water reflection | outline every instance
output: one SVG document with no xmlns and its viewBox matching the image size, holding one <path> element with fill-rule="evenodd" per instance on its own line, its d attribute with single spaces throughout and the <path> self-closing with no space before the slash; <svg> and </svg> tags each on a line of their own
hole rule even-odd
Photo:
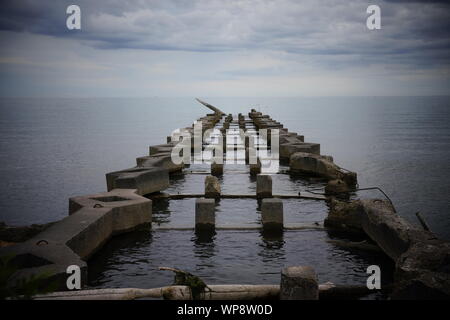
<svg viewBox="0 0 450 320">
<path fill-rule="evenodd" d="M 216 247 L 215 243 L 216 233 L 215 231 L 203 231 L 199 232 L 195 232 L 195 234 L 191 240 L 193 243 L 193 252 L 196 259 L 196 267 L 201 269 L 205 267 L 210 268 L 214 266 L 213 258 L 216 254 Z"/>
<path fill-rule="evenodd" d="M 170 216 L 171 212 L 169 208 L 170 203 L 169 199 L 163 198 L 159 198 L 161 199 L 153 199 L 152 202 L 152 223 L 153 223 L 159 226 L 163 223 L 167 223 L 170 222 Z"/>
<path fill-rule="evenodd" d="M 249 183 L 251 184 L 255 184 L 257 180 L 257 176 L 255 175 L 248 175 Z"/>
<path fill-rule="evenodd" d="M 261 257 L 261 261 L 264 263 L 272 262 L 277 260 L 279 261 L 285 260 L 285 252 L 284 247 L 285 243 L 284 238 L 284 231 L 264 230 L 263 228 L 260 232 L 260 239 L 258 256 Z"/>
<path fill-rule="evenodd" d="M 131 264 L 135 265 L 132 274 L 138 278 L 148 274 L 147 267 L 150 263 L 148 255 L 142 253 L 148 251 L 153 241 L 154 236 L 150 226 L 144 226 L 133 232 L 120 235 L 114 237 L 107 242 L 105 246 L 88 260 L 88 266 L 89 270 L 88 275 L 88 282 L 90 286 L 102 286 L 100 285 L 111 283 L 111 279 L 105 270 L 113 270 L 124 275 L 131 268 L 127 267 Z M 115 279 L 120 283 L 121 279 Z"/>
<path fill-rule="evenodd" d="M 173 186 L 179 186 L 183 185 L 186 181 L 186 175 L 182 174 L 171 174 L 170 177 L 170 185 Z"/>
</svg>

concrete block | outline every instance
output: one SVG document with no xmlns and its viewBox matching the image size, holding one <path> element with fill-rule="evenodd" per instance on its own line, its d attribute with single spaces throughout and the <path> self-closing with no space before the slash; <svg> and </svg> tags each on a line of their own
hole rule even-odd
<svg viewBox="0 0 450 320">
<path fill-rule="evenodd" d="M 429 236 L 426 240 L 416 242 L 410 246 L 410 248 L 397 259 L 395 277 L 394 291 L 390 298 L 394 299 L 409 300 L 415 299 L 424 300 L 449 300 L 450 296 L 450 268 L 449 264 L 450 258 L 450 242 Z"/>
<path fill-rule="evenodd" d="M 304 141 L 304 136 L 297 135 L 297 133 L 284 133 L 280 132 L 279 139 L 279 144 L 282 145 L 280 144 L 299 143 L 303 143 Z"/>
<path fill-rule="evenodd" d="M 165 144 L 149 146 L 149 155 L 153 155 L 159 153 L 171 153 L 172 150 L 174 146 L 174 144 L 171 143 Z"/>
<path fill-rule="evenodd" d="M 289 160 L 292 154 L 299 152 L 308 153 L 319 155 L 320 155 L 320 144 L 312 143 L 306 143 L 296 142 L 294 143 L 287 143 L 281 144 L 280 142 L 279 149 L 279 154 L 281 159 L 285 160 Z"/>
<path fill-rule="evenodd" d="M 114 189 L 113 191 L 83 196 L 73 197 L 69 199 L 69 210 L 74 207 L 83 208 L 91 208 L 98 209 L 100 208 L 113 209 L 111 214 L 113 234 L 127 232 L 142 224 L 151 223 L 152 219 L 152 201 L 136 194 L 136 190 L 128 189 Z M 69 216 L 77 212 L 75 211 L 69 211 Z"/>
<path fill-rule="evenodd" d="M 206 176 L 205 181 L 205 197 L 208 198 L 216 198 L 216 199 L 220 198 L 221 190 L 220 184 L 218 178 L 214 176 Z"/>
<path fill-rule="evenodd" d="M 294 266 L 290 267 L 283 268 L 281 275 L 280 294 L 280 300 L 319 300 L 319 294 L 318 281 L 317 276 L 313 268 L 309 266 Z"/>
<path fill-rule="evenodd" d="M 351 189 L 343 180 L 339 179 L 334 179 L 336 180 L 330 180 L 325 187 L 325 194 L 328 196 L 333 196 L 337 198 L 343 199 L 347 199 L 350 197 L 350 193 Z"/>
<path fill-rule="evenodd" d="M 213 230 L 215 227 L 215 203 L 214 199 L 200 198 L 196 200 L 195 209 L 195 228 L 197 231 L 204 230 Z"/>
<path fill-rule="evenodd" d="M 333 198 L 330 203 L 330 209 L 327 217 L 324 221 L 324 226 L 328 228 L 334 229 L 347 232 L 360 234 L 364 234 L 362 227 L 362 215 L 364 214 L 362 204 L 360 200 L 356 200 L 348 202 L 344 201 L 339 201 Z"/>
<path fill-rule="evenodd" d="M 259 158 L 258 159 L 256 164 L 250 164 L 249 167 L 250 171 L 250 175 L 256 175 L 261 173 L 261 162 Z"/>
<path fill-rule="evenodd" d="M 221 164 L 214 162 L 211 165 L 211 174 L 214 176 L 219 176 L 223 175 L 224 165 L 223 163 Z"/>
<path fill-rule="evenodd" d="M 136 167 L 124 170 L 108 173 L 106 174 L 107 186 L 108 191 L 118 188 L 121 189 L 136 189 L 139 195 L 144 195 L 165 190 L 169 185 L 169 174 L 167 169 L 151 167 L 147 168 L 142 168 Z"/>
<path fill-rule="evenodd" d="M 257 189 L 256 193 L 258 198 L 268 198 L 272 197 L 272 178 L 270 175 L 266 175 L 258 174 L 257 177 Z"/>
<path fill-rule="evenodd" d="M 361 200 L 363 212 L 361 219 L 361 224 L 364 231 L 372 240 L 376 242 L 381 249 L 390 257 L 395 261 L 400 257 L 400 255 L 407 251 L 411 244 L 415 241 L 414 234 L 418 235 L 419 233 L 426 234 L 410 224 L 396 213 L 388 200 L 372 199 L 367 200 Z"/>
<path fill-rule="evenodd" d="M 170 173 L 182 171 L 185 165 L 181 164 L 177 164 L 173 163 L 172 159 L 171 154 L 167 153 L 158 153 L 158 154 L 136 158 L 136 162 L 138 167 L 145 167 L 143 168 L 152 167 L 157 167 L 166 169 Z"/>
<path fill-rule="evenodd" d="M 282 200 L 275 198 L 267 198 L 262 200 L 261 211 L 261 218 L 264 230 L 268 230 L 279 231 L 283 230 L 283 225 L 284 221 L 283 214 L 283 205 Z"/>
<path fill-rule="evenodd" d="M 309 153 L 297 152 L 291 155 L 290 160 L 289 167 L 290 165 L 290 171 L 314 175 L 330 180 L 340 179 L 346 182 L 347 186 L 352 187 L 356 184 L 356 174 L 352 172 L 347 172 L 343 170 L 337 165 L 330 161 L 329 157 Z"/>
<path fill-rule="evenodd" d="M 16 245 L 0 248 L 0 256 L 11 254 L 15 256 L 18 270 L 14 275 L 14 279 L 20 279 L 46 272 L 51 275 L 50 280 L 56 282 L 59 290 L 67 290 L 66 285 L 67 274 L 65 269 L 70 265 L 78 265 L 81 270 L 81 284 L 85 285 L 87 281 L 87 266 L 86 261 L 114 235 L 120 233 L 130 231 L 143 224 L 151 223 L 152 215 L 152 201 L 136 194 L 136 190 L 124 189 L 116 189 L 109 192 L 71 198 L 69 202 L 69 216 L 57 222 L 27 241 Z"/>
<path fill-rule="evenodd" d="M 410 224 L 396 213 L 389 201 L 377 199 L 360 200 L 362 213 L 360 219 L 363 230 L 396 264 L 394 290 L 391 297 L 393 299 L 450 299 L 450 268 L 449 264 L 450 258 L 450 242 L 439 239 L 433 233 L 421 229 Z"/>
</svg>

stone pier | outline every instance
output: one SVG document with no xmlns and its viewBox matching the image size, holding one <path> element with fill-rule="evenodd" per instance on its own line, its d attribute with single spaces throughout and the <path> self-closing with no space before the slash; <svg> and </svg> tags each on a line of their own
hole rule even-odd
<svg viewBox="0 0 450 320">
<path fill-rule="evenodd" d="M 107 186 L 108 191 L 115 189 L 136 189 L 139 195 L 145 195 L 163 190 L 169 186 L 169 174 L 167 169 L 158 167 L 143 167 L 141 168 L 137 167 L 109 173 L 106 174 Z"/>
<path fill-rule="evenodd" d="M 222 164 L 214 162 L 211 165 L 211 175 L 216 176 L 222 176 L 223 174 L 224 169 L 224 165 L 225 164 L 221 163 Z"/>
<path fill-rule="evenodd" d="M 152 220 L 152 201 L 136 194 L 136 190 L 128 189 L 115 189 L 109 192 L 71 198 L 69 202 L 69 215 L 30 239 L 17 245 L 1 248 L 0 256 L 13 255 L 20 272 L 19 277 L 25 278 L 35 274 L 48 273 L 51 281 L 56 281 L 59 290 L 68 290 L 65 286 L 67 275 L 66 270 L 69 265 L 78 265 L 81 270 L 81 283 L 83 287 L 87 282 L 87 266 L 86 261 L 96 252 L 114 235 L 134 230 L 141 225 L 150 224 Z"/>
<path fill-rule="evenodd" d="M 167 143 L 150 146 L 148 155 L 136 158 L 136 167 L 106 173 L 107 192 L 69 198 L 69 215 L 21 243 L 0 248 L 0 256 L 13 255 L 15 263 L 19 269 L 13 278 L 21 279 L 44 272 L 51 274 L 51 280 L 57 280 L 61 290 L 65 290 L 67 265 L 77 265 L 81 267 L 82 287 L 87 283 L 87 262 L 112 236 L 142 227 L 151 228 L 152 216 L 152 201 L 142 195 L 158 199 L 174 199 L 195 198 L 195 221 L 185 228 L 210 236 L 216 232 L 215 206 L 219 199 L 256 199 L 261 206 L 262 233 L 279 237 L 285 228 L 282 198 L 305 198 L 317 200 L 327 200 L 330 208 L 324 227 L 342 232 L 356 233 L 356 237 L 366 237 L 395 262 L 395 281 L 391 298 L 396 299 L 450 298 L 450 242 L 439 239 L 429 230 L 425 231 L 410 224 L 399 216 L 390 200 L 372 199 L 348 201 L 348 195 L 357 185 L 357 175 L 335 164 L 331 156 L 320 155 L 320 144 L 306 142 L 303 135 L 288 131 L 281 123 L 253 109 L 248 113 L 249 119 L 240 113 L 236 119 L 203 101 L 198 101 L 215 112 L 195 120 L 202 125 L 202 132 L 194 132 L 194 125 L 182 129 L 198 138 L 209 129 L 221 130 L 222 137 L 213 133 L 203 146 L 195 146 L 196 157 L 211 140 L 223 143 L 225 153 L 227 148 L 226 128 L 235 131 L 228 136 L 230 150 L 245 154 L 252 181 L 256 175 L 256 194 L 222 194 L 218 177 L 224 175 L 224 164 L 213 162 L 211 166 L 211 176 L 205 168 L 189 170 L 191 174 L 206 174 L 203 193 L 161 193 L 177 175 L 187 173 L 184 169 L 192 159 L 188 153 L 183 159 L 186 164 L 174 164 L 170 154 L 183 135 L 166 137 Z M 272 176 L 261 174 L 262 165 L 252 138 L 259 133 L 255 130 L 267 129 L 267 147 L 279 145 L 279 159 L 289 161 L 289 174 L 311 175 L 327 182 L 325 193 L 327 197 L 298 190 L 291 194 L 272 194 Z M 282 270 L 280 288 L 280 300 L 316 300 L 320 297 L 317 276 L 313 268 L 308 266 L 289 266 Z M 271 140 L 271 131 L 279 132 L 279 141 Z M 194 151 L 194 138 L 187 145 L 187 150 Z M 286 230 L 299 230 L 287 223 Z M 341 194 L 347 201 L 340 201 L 335 198 Z M 250 154 L 255 159 L 255 164 L 249 163 Z M 286 174 L 286 169 L 281 169 L 276 174 Z M 235 139 L 240 141 L 240 146 L 233 145 Z M 217 230 L 225 229 L 218 225 Z M 266 158 L 261 155 L 265 165 Z M 255 240 L 259 235 L 255 231 Z"/>
<path fill-rule="evenodd" d="M 257 175 L 261 173 L 261 166 L 262 168 L 261 162 L 259 158 L 257 158 L 257 163 L 255 164 L 251 164 L 251 162 L 249 166 L 250 168 L 250 175 Z"/>
<path fill-rule="evenodd" d="M 208 198 L 220 199 L 221 191 L 221 189 L 219 181 L 217 177 L 213 176 L 206 176 L 205 181 L 205 197 Z"/>
<path fill-rule="evenodd" d="M 262 200 L 261 209 L 261 218 L 264 230 L 269 231 L 282 231 L 284 226 L 283 209 L 283 204 L 281 199 L 275 198 L 267 198 Z"/>
<path fill-rule="evenodd" d="M 210 231 L 215 229 L 215 203 L 214 199 L 200 198 L 196 200 L 195 207 L 195 227 L 196 231 Z"/>
<path fill-rule="evenodd" d="M 257 177 L 257 189 L 256 193 L 258 198 L 268 198 L 272 197 L 272 177 L 269 175 L 258 174 Z"/>
</svg>

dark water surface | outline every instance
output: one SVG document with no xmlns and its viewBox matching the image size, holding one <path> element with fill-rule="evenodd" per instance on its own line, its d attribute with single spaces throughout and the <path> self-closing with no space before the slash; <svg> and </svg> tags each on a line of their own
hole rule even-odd
<svg viewBox="0 0 450 320">
<path fill-rule="evenodd" d="M 163 143 L 173 129 L 190 125 L 194 120 L 209 111 L 190 98 L 160 98 L 136 99 L 101 98 L 97 99 L 0 99 L 0 169 L 1 177 L 0 220 L 16 225 L 47 222 L 67 216 L 68 197 L 106 190 L 104 173 L 134 166 L 136 157 L 148 154 L 148 145 Z M 401 215 L 416 224 L 414 212 L 421 211 L 435 232 L 450 240 L 450 97 L 326 97 L 320 98 L 211 98 L 206 100 L 231 113 L 246 112 L 253 106 L 283 123 L 290 130 L 305 135 L 306 141 L 320 143 L 323 154 L 333 155 L 336 163 L 358 173 L 360 186 L 380 186 L 390 195 Z"/>
<path fill-rule="evenodd" d="M 136 166 L 134 158 L 148 154 L 148 145 L 164 143 L 173 129 L 190 125 L 192 121 L 209 111 L 190 98 L 100 99 L 0 99 L 0 172 L 1 176 L 0 221 L 15 225 L 54 221 L 67 216 L 68 197 L 106 191 L 105 172 Z M 332 155 L 336 163 L 357 173 L 360 187 L 379 186 L 389 194 L 401 216 L 416 224 L 414 213 L 420 211 L 434 231 L 442 237 L 450 239 L 450 97 L 380 97 L 328 98 L 204 98 L 228 113 L 248 112 L 252 107 L 270 115 L 290 130 L 305 135 L 305 141 L 320 143 L 322 154 Z M 208 241 L 197 239 L 192 231 L 141 231 L 115 238 L 90 262 L 90 284 L 95 287 L 146 287 L 170 284 L 173 275 L 155 270 L 159 265 L 174 266 L 192 271 L 213 283 L 279 283 L 279 270 L 283 265 L 310 264 L 316 267 L 321 282 L 364 283 L 366 278 L 365 269 L 369 264 L 378 263 L 390 268 L 384 257 L 352 252 L 340 249 L 327 242 L 330 237 L 325 231 L 287 231 L 281 239 L 266 239 L 257 231 L 221 231 Z M 217 207 L 217 223 L 224 225 L 257 225 L 259 221 L 257 201 L 249 199 L 223 199 Z M 154 215 L 159 224 L 170 226 L 185 226 L 193 223 L 193 199 L 154 202 Z M 324 219 L 327 208 L 322 202 L 285 200 L 286 223 L 313 223 Z M 225 193 L 255 193 L 255 182 L 246 174 L 225 175 L 221 183 Z M 170 191 L 195 193 L 203 190 L 204 175 L 187 175 L 174 180 Z M 274 179 L 274 192 L 285 193 L 312 187 L 304 181 L 287 175 L 277 175 Z M 362 197 L 382 196 L 376 193 L 361 192 Z"/>
<path fill-rule="evenodd" d="M 281 238 L 265 238 L 257 231 L 233 231 L 221 230 L 217 232 L 213 239 L 198 239 L 193 231 L 156 231 L 142 230 L 142 231 L 113 238 L 91 262 L 89 266 L 90 286 L 95 287 L 135 287 L 146 288 L 170 285 L 173 281 L 173 273 L 157 269 L 161 266 L 175 266 L 183 270 L 188 270 L 201 277 L 209 284 L 276 284 L 280 282 L 280 271 L 283 266 L 294 265 L 313 265 L 321 283 L 329 281 L 340 284 L 352 284 L 365 285 L 367 277 L 366 269 L 368 265 L 378 264 L 382 271 L 382 284 L 391 281 L 392 264 L 390 260 L 382 255 L 344 250 L 326 242 L 328 235 L 322 231 L 286 231 Z"/>
</svg>

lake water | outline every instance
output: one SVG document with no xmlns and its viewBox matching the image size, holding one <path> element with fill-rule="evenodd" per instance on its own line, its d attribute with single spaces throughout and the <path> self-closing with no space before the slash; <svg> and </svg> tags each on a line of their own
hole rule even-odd
<svg viewBox="0 0 450 320">
<path fill-rule="evenodd" d="M 173 129 L 186 126 L 210 111 L 190 98 L 99 98 L 95 99 L 0 99 L 0 171 L 1 175 L 0 220 L 13 225 L 43 223 L 60 219 L 68 215 L 68 197 L 106 191 L 105 173 L 135 166 L 135 158 L 148 154 L 148 145 L 164 143 Z M 320 143 L 322 154 L 332 155 L 336 163 L 347 169 L 357 172 L 360 187 L 380 186 L 391 198 L 401 216 L 416 224 L 415 212 L 420 211 L 434 232 L 443 238 L 450 239 L 450 97 L 325 97 L 318 98 L 203 98 L 228 113 L 247 113 L 252 107 L 270 115 L 292 131 L 304 135 L 305 141 Z M 193 270 L 211 283 L 276 283 L 281 265 L 304 263 L 316 266 L 321 280 L 342 283 L 364 283 L 365 267 L 372 262 L 389 266 L 382 256 L 354 253 L 338 249 L 326 241 L 333 237 L 324 232 L 308 231 L 288 231 L 282 238 L 267 239 L 255 231 L 222 231 L 207 241 L 198 240 L 191 231 L 156 231 L 143 230 L 114 238 L 90 263 L 90 285 L 94 287 L 133 286 L 147 287 L 169 284 L 172 275 L 155 271 L 160 264 Z M 257 201 L 243 199 L 238 201 L 224 199 L 218 207 L 218 224 L 259 224 Z M 157 222 L 171 226 L 183 226 L 193 221 L 193 199 L 154 203 L 154 215 Z M 323 220 L 327 210 L 323 203 L 304 200 L 301 205 L 286 199 L 285 206 L 287 223 L 310 223 Z M 171 192 L 201 192 L 204 175 L 188 175 L 172 181 Z M 245 193 L 254 192 L 255 184 L 246 174 L 223 177 L 224 192 L 233 193 L 235 184 Z M 303 180 L 281 175 L 274 180 L 274 188 L 286 192 L 308 187 Z M 360 197 L 383 197 L 378 192 L 359 192 Z M 224 218 L 227 211 L 235 214 Z"/>
<path fill-rule="evenodd" d="M 136 157 L 147 154 L 149 145 L 163 143 L 173 129 L 190 125 L 192 121 L 209 111 L 191 98 L 101 98 L 97 99 L 0 99 L 0 171 L 1 175 L 0 220 L 15 225 L 49 222 L 67 216 L 68 197 L 93 193 L 106 190 L 105 173 L 134 166 Z M 229 113 L 248 112 L 252 107 L 270 115 L 292 131 L 305 135 L 305 141 L 320 143 L 322 154 L 332 155 L 336 163 L 357 173 L 360 187 L 379 186 L 391 197 L 399 213 L 411 222 L 416 223 L 415 212 L 420 211 L 435 232 L 450 240 L 450 97 L 326 97 L 320 98 L 216 98 L 204 99 Z"/>
</svg>

